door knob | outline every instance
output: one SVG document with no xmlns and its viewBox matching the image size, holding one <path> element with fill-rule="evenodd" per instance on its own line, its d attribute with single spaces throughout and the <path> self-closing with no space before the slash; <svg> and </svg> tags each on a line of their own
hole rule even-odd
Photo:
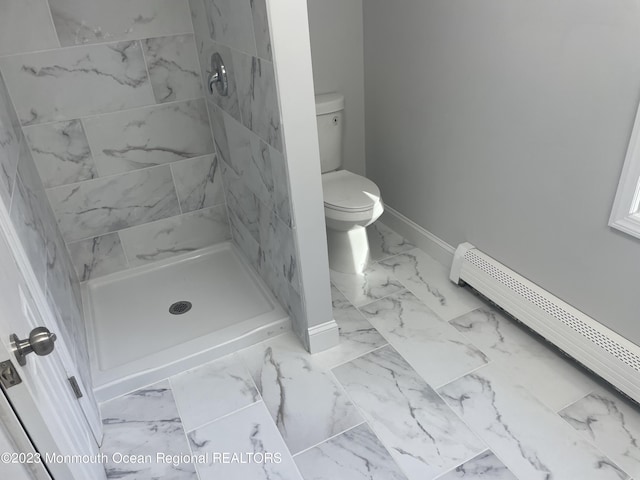
<svg viewBox="0 0 640 480">
<path fill-rule="evenodd" d="M 39 356 L 44 356 L 50 354 L 54 349 L 54 343 L 57 338 L 55 334 L 50 332 L 46 327 L 36 327 L 30 333 L 28 339 L 20 340 L 14 333 L 10 337 L 15 355 L 19 365 L 24 366 L 26 365 L 26 356 L 32 352 Z"/>
</svg>

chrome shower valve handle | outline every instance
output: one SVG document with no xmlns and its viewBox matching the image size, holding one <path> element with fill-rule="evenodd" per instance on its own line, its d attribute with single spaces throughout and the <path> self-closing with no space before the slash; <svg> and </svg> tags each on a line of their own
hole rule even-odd
<svg viewBox="0 0 640 480">
<path fill-rule="evenodd" d="M 208 89 L 210 94 L 213 94 L 215 89 L 220 96 L 228 96 L 228 85 L 227 72 L 222 58 L 218 52 L 214 52 L 211 57 L 211 71 L 208 71 Z"/>
</svg>

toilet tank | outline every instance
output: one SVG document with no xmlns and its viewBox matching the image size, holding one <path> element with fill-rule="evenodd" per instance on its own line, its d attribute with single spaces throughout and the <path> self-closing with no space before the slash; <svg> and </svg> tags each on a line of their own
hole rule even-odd
<svg viewBox="0 0 640 480">
<path fill-rule="evenodd" d="M 321 166 L 322 173 L 337 170 L 342 164 L 343 113 L 344 107 L 344 96 L 336 93 L 315 95 L 317 124 L 319 143 Z"/>
</svg>

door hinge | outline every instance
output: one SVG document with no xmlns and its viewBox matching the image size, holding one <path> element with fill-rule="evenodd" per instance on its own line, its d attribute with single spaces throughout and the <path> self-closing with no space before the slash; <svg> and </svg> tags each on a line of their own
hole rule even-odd
<svg viewBox="0 0 640 480">
<path fill-rule="evenodd" d="M 69 382 L 76 397 L 78 399 L 82 398 L 83 396 L 82 392 L 78 383 L 75 377 L 76 376 L 73 376 L 68 378 Z"/>
<path fill-rule="evenodd" d="M 5 360 L 7 361 L 0 362 L 0 384 L 6 389 L 10 388 L 19 384 L 23 382 L 22 381 L 16 369 L 10 360 Z"/>
</svg>

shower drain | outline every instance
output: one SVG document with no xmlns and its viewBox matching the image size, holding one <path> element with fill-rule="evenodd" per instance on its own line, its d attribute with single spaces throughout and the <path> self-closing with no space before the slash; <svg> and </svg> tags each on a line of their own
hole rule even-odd
<svg viewBox="0 0 640 480">
<path fill-rule="evenodd" d="M 169 308 L 169 313 L 173 314 L 174 315 L 178 315 L 183 314 L 189 311 L 192 307 L 192 303 L 188 301 L 180 301 L 173 303 Z"/>
</svg>

